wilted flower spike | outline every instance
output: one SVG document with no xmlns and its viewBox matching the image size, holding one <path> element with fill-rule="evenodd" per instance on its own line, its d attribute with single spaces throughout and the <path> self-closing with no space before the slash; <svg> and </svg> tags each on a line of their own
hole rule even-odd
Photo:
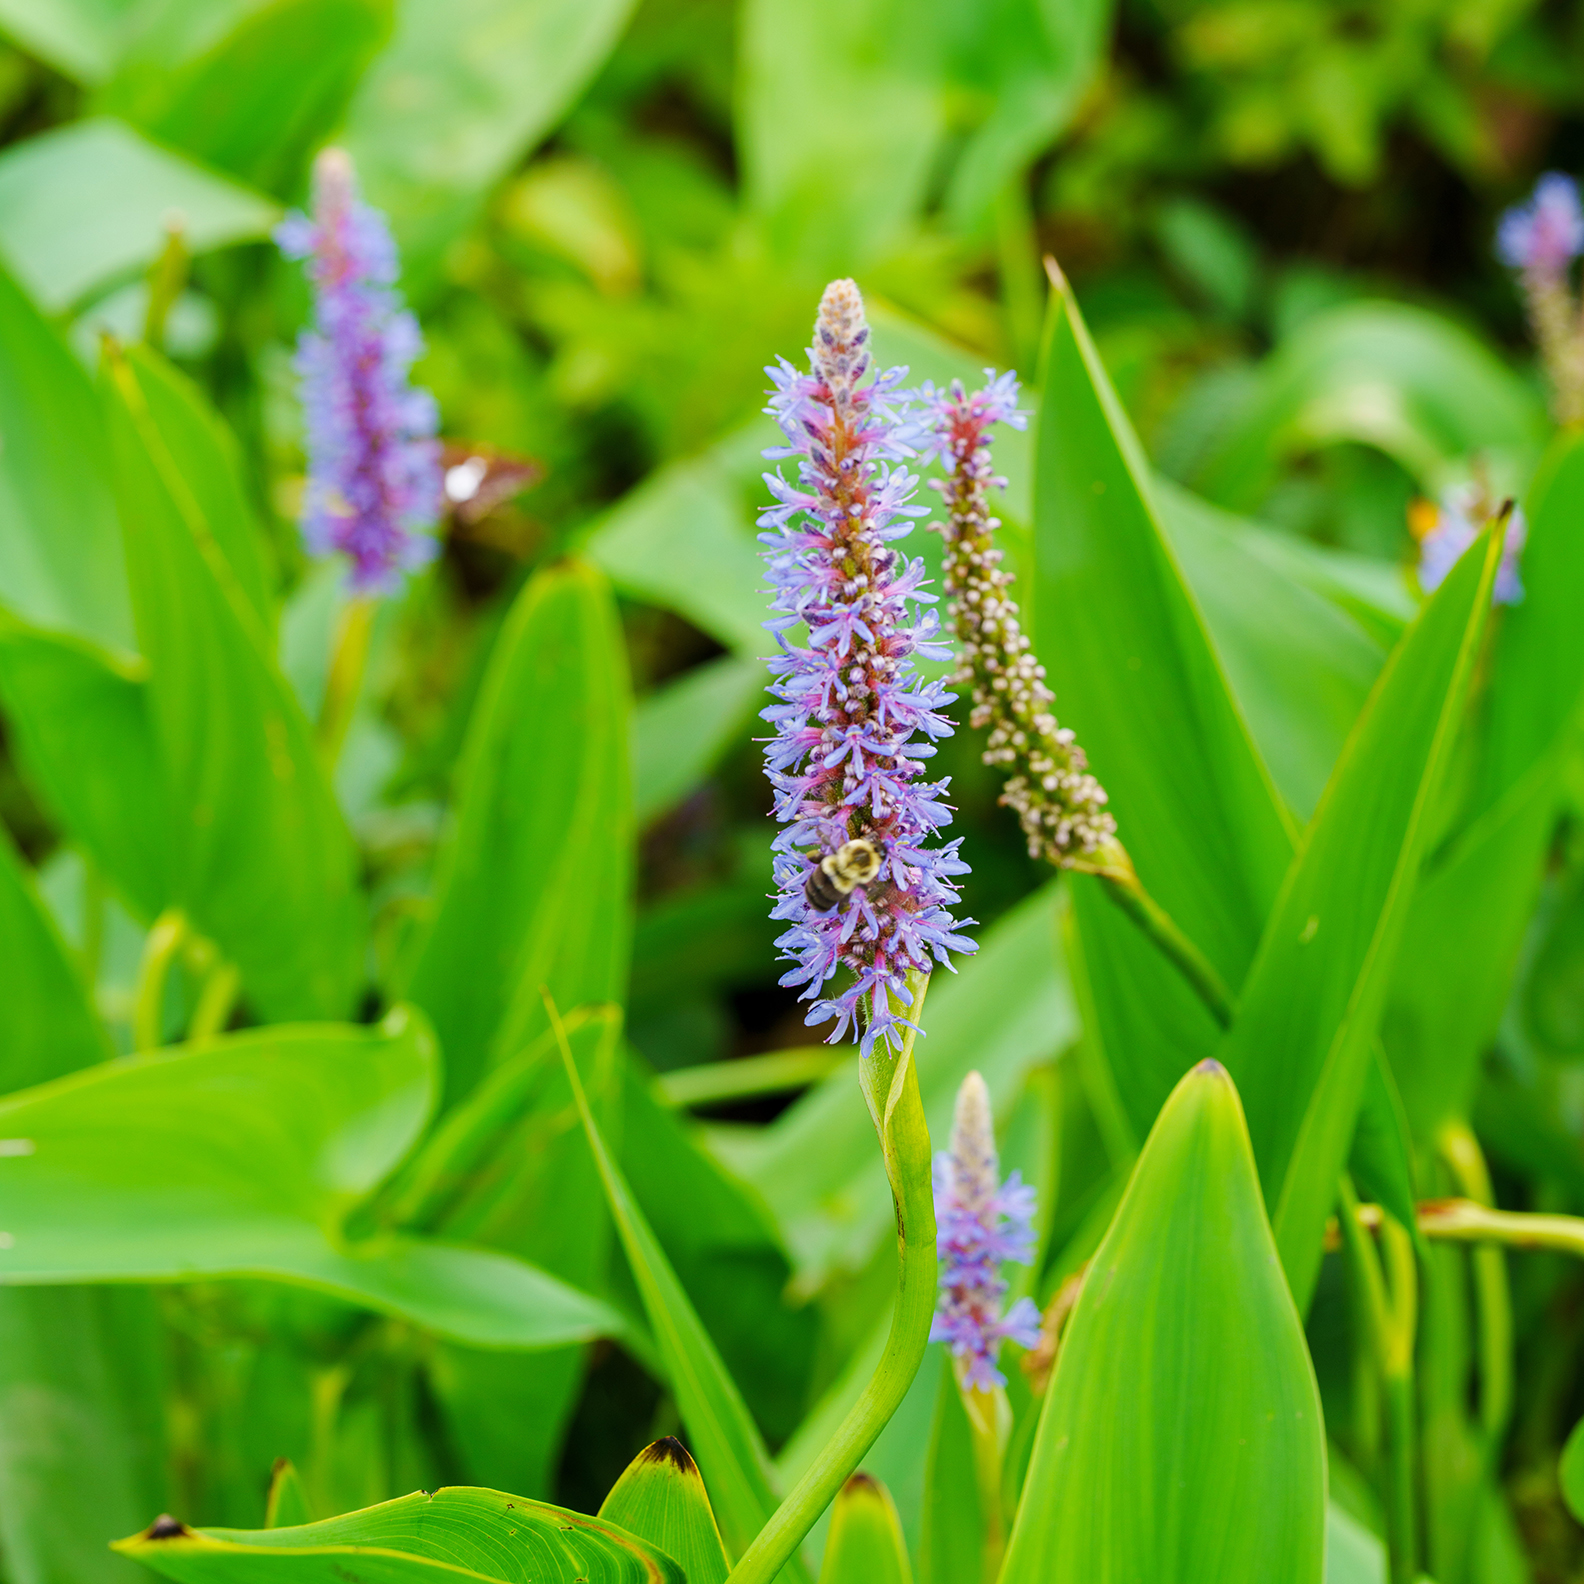
<svg viewBox="0 0 1584 1584">
<path fill-rule="evenodd" d="M 1498 509 L 1483 486 L 1476 482 L 1452 487 L 1444 492 L 1438 504 L 1423 500 L 1415 501 L 1410 509 L 1410 526 L 1420 541 L 1419 582 L 1424 593 L 1433 594 Z M 1493 604 L 1519 604 L 1525 596 L 1519 568 L 1528 529 L 1522 507 L 1513 507 L 1508 524 L 1501 560 L 1493 589 Z"/>
<path fill-rule="evenodd" d="M 921 683 L 913 673 L 915 654 L 944 659 L 935 613 L 916 609 L 935 597 L 922 591 L 923 565 L 891 547 L 924 511 L 910 502 L 918 481 L 900 464 L 911 454 L 896 392 L 905 371 L 896 369 L 869 380 L 868 328 L 857 287 L 845 279 L 828 286 L 821 303 L 806 376 L 784 361 L 767 371 L 773 383 L 769 407 L 787 442 L 766 456 L 799 458 L 796 484 L 765 474 L 776 503 L 760 515 L 779 652 L 770 662 L 775 705 L 763 712 L 776 731 L 765 750 L 777 817 L 785 827 L 774 841 L 777 896 L 771 916 L 790 925 L 776 942 L 793 965 L 780 982 L 803 987 L 811 1024 L 834 1019 L 833 1042 L 858 1025 L 865 1056 L 878 1038 L 899 1046 L 906 1019 L 892 1004 L 910 1005 L 906 974 L 974 948 L 949 910 L 959 900 L 954 878 L 967 872 L 956 843 L 926 845 L 950 820 L 945 781 L 923 780 L 924 762 L 952 728 L 942 711 L 953 697 L 940 682 Z M 823 990 L 840 967 L 851 971 L 853 982 L 834 995 Z M 788 636 L 805 623 L 806 645 Z"/>
<path fill-rule="evenodd" d="M 1584 421 L 1584 325 L 1568 277 L 1569 264 L 1584 251 L 1584 211 L 1575 181 L 1554 171 L 1541 177 L 1530 200 L 1505 212 L 1498 229 L 1497 252 L 1504 263 L 1520 272 L 1528 319 L 1551 386 L 1553 412 L 1560 423 Z"/>
<path fill-rule="evenodd" d="M 1022 429 L 1027 421 L 1017 409 L 1018 383 L 1014 374 L 987 370 L 987 387 L 969 396 L 958 381 L 942 392 L 927 384 L 920 393 L 931 415 L 929 449 L 939 455 L 947 476 L 931 484 L 942 492 L 947 518 L 940 528 L 946 540 L 945 584 L 958 643 L 957 683 L 973 685 L 970 725 L 990 732 L 983 760 L 1008 775 L 1001 801 L 1017 811 L 1031 856 L 1065 867 L 1087 867 L 1101 849 L 1113 849 L 1116 821 L 1106 809 L 1107 797 L 1070 730 L 1061 727 L 1051 710 L 1055 698 L 1019 624 L 1019 607 L 1007 594 L 1014 577 L 1001 569 L 1002 552 L 993 544 L 998 521 L 989 511 L 988 489 L 1005 485 L 993 472 L 989 431 L 997 421 Z"/>
<path fill-rule="evenodd" d="M 314 290 L 314 323 L 300 338 L 296 366 L 303 383 L 309 469 L 302 515 L 304 542 L 314 556 L 343 552 L 351 561 L 350 585 L 360 593 L 389 591 L 403 572 L 428 562 L 437 550 L 431 530 L 440 514 L 442 488 L 436 405 L 428 392 L 410 384 L 409 370 L 423 348 L 418 326 L 394 287 L 398 272 L 397 253 L 383 217 L 360 199 L 350 158 L 334 148 L 323 153 L 315 164 L 313 217 L 294 212 L 276 231 L 276 240 L 288 258 L 305 259 Z"/>
<path fill-rule="evenodd" d="M 958 1091 L 950 1151 L 938 1153 L 933 1164 L 940 1291 L 930 1339 L 950 1346 L 963 1387 L 986 1392 L 1006 1383 L 997 1366 L 1001 1342 L 1008 1338 L 1029 1349 L 1039 1341 L 1041 1316 L 1033 1301 L 1024 1296 L 1003 1316 L 1000 1309 L 1008 1287 L 999 1270 L 1007 1260 L 1028 1265 L 1033 1260 L 1035 1195 L 1015 1171 L 1001 1183 L 988 1090 L 979 1073 L 969 1072 Z"/>
</svg>

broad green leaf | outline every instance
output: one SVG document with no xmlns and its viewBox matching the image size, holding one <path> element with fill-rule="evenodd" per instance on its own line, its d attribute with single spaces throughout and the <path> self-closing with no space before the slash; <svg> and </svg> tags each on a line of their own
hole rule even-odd
<svg viewBox="0 0 1584 1584">
<path fill-rule="evenodd" d="M 638 702 L 634 718 L 634 776 L 637 819 L 643 824 L 666 812 L 705 778 L 729 749 L 746 736 L 757 709 L 763 702 L 769 674 L 759 659 L 725 655 L 697 667 Z"/>
<path fill-rule="evenodd" d="M 740 1555 L 776 1508 L 768 1454 L 740 1394 L 603 1139 L 579 1082 L 574 1093 L 616 1227 L 654 1335 L 657 1352 L 711 1495 L 712 1505 L 727 1541 Z M 794 1562 L 787 1566 L 794 1579 L 802 1575 L 801 1565 Z M 575 1075 L 567 1055 L 569 1075 Z"/>
<path fill-rule="evenodd" d="M 723 1584 L 730 1567 L 697 1465 L 679 1441 L 668 1436 L 644 1449 L 625 1470 L 599 1508 L 599 1516 L 646 1540 L 682 1565 L 688 1584 Z"/>
<path fill-rule="evenodd" d="M 108 1549 L 111 1541 L 168 1501 L 163 1405 L 169 1391 L 166 1342 L 152 1295 L 135 1289 L 73 1287 L 48 1290 L 0 1289 L 0 1541 L 6 1557 L 6 1577 L 16 1584 L 133 1584 L 140 1573 Z"/>
<path fill-rule="evenodd" d="M 264 536 L 244 484 L 241 455 L 233 436 L 195 384 L 163 358 L 141 346 L 128 346 L 123 353 L 146 403 L 150 420 L 179 466 L 183 480 L 241 590 L 266 632 L 275 629 L 275 610 L 266 575 Z"/>
<path fill-rule="evenodd" d="M 1290 856 L 1292 839 L 1273 787 L 1155 510 L 1148 468 L 1064 280 L 1053 295 L 1045 352 L 1045 388 L 1035 442 L 1036 609 L 1039 629 L 1060 636 L 1040 654 L 1057 695 L 1056 712 L 1087 752 L 1144 886 L 1207 956 L 1236 997 Z M 1083 941 L 1100 1042 L 1117 1072 L 1118 1093 L 1139 1136 L 1184 1068 L 1214 1047 L 1217 1030 L 1179 975 L 1125 918 L 1089 884 L 1075 886 L 1075 915 Z"/>
<path fill-rule="evenodd" d="M 1385 1544 L 1364 1525 L 1333 1501 L 1328 1504 L 1326 1518 L 1326 1541 L 1325 1584 L 1387 1584 L 1387 1558 Z"/>
<path fill-rule="evenodd" d="M 747 482 L 766 465 L 757 457 L 761 436 L 757 429 L 688 462 L 666 468 L 644 482 L 592 528 L 583 550 L 624 592 L 678 612 L 731 648 L 753 656 L 765 652 L 770 641 L 762 626 L 768 612 L 763 565 L 749 529 Z"/>
<path fill-rule="evenodd" d="M 978 953 L 962 962 L 958 975 L 938 975 L 930 990 L 928 1029 L 913 1050 L 930 1130 L 936 1137 L 947 1137 L 957 1089 L 969 1069 L 981 1070 L 998 1105 L 1009 1105 L 1029 1067 L 1058 1053 L 1078 1035 L 1078 1019 L 1055 942 L 1060 891 L 1051 885 L 1025 901 L 983 937 Z M 882 1163 L 873 1150 L 871 1121 L 850 1070 L 839 1070 L 753 1139 L 716 1139 L 717 1153 L 766 1200 L 794 1259 L 798 1291 L 815 1291 L 837 1272 L 863 1270 L 894 1229 L 894 1213 Z"/>
<path fill-rule="evenodd" d="M 273 201 L 153 143 L 118 119 L 99 117 L 66 125 L 9 147 L 0 156 L 0 254 L 21 283 L 48 312 L 73 306 L 90 290 L 150 264 L 166 246 L 166 220 L 174 211 L 182 215 L 184 244 L 193 254 L 266 236 L 280 215 Z"/>
<path fill-rule="evenodd" d="M 1270 554 L 1266 541 L 1275 538 L 1158 479 L 1155 484 L 1161 523 L 1201 609 L 1212 643 L 1278 790 L 1299 819 L 1307 819 L 1317 803 L 1336 758 L 1386 658 L 1388 647 L 1334 600 L 1296 578 Z"/>
<path fill-rule="evenodd" d="M 1236 1021 L 1223 1046 L 1223 1061 L 1241 1085 L 1254 1147 L 1289 1281 L 1305 1308 L 1319 1265 L 1323 1227 L 1352 1135 L 1374 1040 L 1423 854 L 1428 812 L 1439 792 L 1488 609 L 1499 546 L 1487 533 L 1459 563 L 1394 652 L 1344 750 L 1273 910 L 1258 957 L 1245 985 Z"/>
<path fill-rule="evenodd" d="M 0 827 L 0 1000 L 5 1010 L 0 1025 L 0 1091 L 19 1089 L 101 1061 L 112 1054 L 106 1034 L 95 1018 L 85 984 L 8 835 Z"/>
<path fill-rule="evenodd" d="M 150 922 L 169 902 L 174 882 L 166 786 L 150 714 L 145 667 L 126 665 L 76 638 L 51 634 L 0 618 L 0 696 L 13 747 L 30 784 L 62 829 L 84 849 L 142 919 Z"/>
<path fill-rule="evenodd" d="M 435 282 L 442 254 L 475 219 L 490 189 L 548 133 L 599 68 L 627 22 L 632 0 L 404 0 L 398 7 L 394 36 L 362 81 L 349 111 L 344 134 L 372 202 L 390 213 L 406 263 L 407 277 L 420 289 Z"/>
<path fill-rule="evenodd" d="M 520 1260 L 483 1250 L 398 1235 L 347 1245 L 340 1233 L 345 1212 L 384 1178 L 410 1147 L 433 1106 L 436 1061 L 432 1034 L 410 1010 L 400 1008 L 376 1030 L 329 1024 L 271 1028 L 101 1065 L 0 1101 L 0 1219 L 0 1283 L 35 1285 L 109 1280 L 180 1281 L 203 1277 L 266 1276 L 323 1290 L 461 1341 L 489 1347 L 545 1347 L 622 1329 L 608 1308 Z"/>
<path fill-rule="evenodd" d="M 1205 1061 L 1184 1077 L 1161 1111 L 1071 1317 L 1045 1403 L 1000 1584 L 1199 1584 L 1320 1584 L 1326 1505 L 1326 1458 L 1320 1400 L 1299 1317 L 1283 1280 L 1236 1091 L 1223 1068 Z"/>
<path fill-rule="evenodd" d="M 388 31 L 392 8 L 388 0 L 278 0 L 246 11 L 236 25 L 191 58 L 170 55 L 164 29 L 147 29 L 123 58 L 116 76 L 100 94 L 100 107 L 133 122 L 158 141 L 264 189 L 286 196 L 297 184 L 305 157 L 340 119 L 357 81 Z"/>
<path fill-rule="evenodd" d="M 307 722 L 272 657 L 274 645 L 229 553 L 238 542 L 239 524 L 213 522 L 205 509 L 225 503 L 202 450 L 194 454 L 186 412 L 176 418 L 172 387 L 152 353 L 109 359 L 105 393 L 140 643 L 151 665 L 149 703 L 172 800 L 177 872 L 175 899 L 240 969 L 248 996 L 270 1018 L 339 1015 L 349 1008 L 361 977 L 363 920 L 355 849 L 317 758 Z M 189 467 L 206 481 L 202 495 L 186 481 Z"/>
<path fill-rule="evenodd" d="M 128 18 L 137 10 L 142 0 L 0 0 L 0 28 L 28 51 L 80 83 L 93 84 L 109 76 L 118 53 Z"/>
<path fill-rule="evenodd" d="M 921 208 L 945 126 L 938 33 L 933 12 L 910 13 L 896 0 L 812 0 L 796 6 L 749 0 L 741 14 L 737 137 L 749 206 L 768 220 L 773 244 L 803 264 L 811 275 L 874 260 L 901 241 Z M 840 50 L 830 48 L 833 36 L 843 39 Z"/>
<path fill-rule="evenodd" d="M 104 420 L 87 373 L 9 275 L 0 271 L 0 532 L 0 604 L 15 615 L 44 628 L 67 631 L 112 649 L 131 651 L 134 645 L 130 598 L 108 470 Z"/>
<path fill-rule="evenodd" d="M 1400 302 L 1354 302 L 1308 318 L 1262 367 L 1257 389 L 1240 422 L 1231 425 L 1193 483 L 1207 497 L 1235 509 L 1255 508 L 1284 462 L 1304 452 L 1344 442 L 1368 444 L 1395 458 L 1427 491 L 1437 492 L 1450 470 L 1472 455 L 1484 454 L 1497 469 L 1499 485 L 1517 482 L 1540 451 L 1548 426 L 1535 390 L 1485 345 L 1444 316 Z"/>
<path fill-rule="evenodd" d="M 791 1269 L 760 1199 L 689 1138 L 679 1118 L 659 1105 L 635 1058 L 628 1055 L 622 1062 L 623 1081 L 619 1117 L 620 1165 L 639 1205 L 759 1425 L 773 1443 L 781 1441 L 796 1428 L 805 1411 L 817 1339 L 817 1319 L 807 1307 L 794 1309 L 783 1300 Z"/>
<path fill-rule="evenodd" d="M 1559 1481 L 1565 1501 L 1575 1517 L 1584 1523 L 1584 1420 L 1574 1426 L 1563 1448 L 1558 1471 Z"/>
<path fill-rule="evenodd" d="M 896 1508 L 885 1486 L 870 1475 L 860 1471 L 849 1478 L 833 1505 L 829 1534 L 819 1584 L 912 1584 L 912 1573 Z"/>
<path fill-rule="evenodd" d="M 570 561 L 539 572 L 519 596 L 499 636 L 473 715 L 458 774 L 459 801 L 454 828 L 438 860 L 433 919 L 417 950 L 406 993 L 433 1018 L 447 1054 L 447 1099 L 465 1096 L 488 1067 L 516 1055 L 546 1026 L 541 991 L 547 987 L 560 1007 L 619 1000 L 626 976 L 631 926 L 632 811 L 629 760 L 630 709 L 624 647 L 609 590 L 599 572 Z"/>
<path fill-rule="evenodd" d="M 487 1489 L 454 1486 L 431 1493 L 420 1491 L 374 1507 L 300 1527 L 255 1530 L 179 1528 L 169 1539 L 148 1531 L 118 1542 L 115 1549 L 184 1584 L 230 1584 L 258 1580 L 300 1580 L 307 1584 L 345 1584 L 350 1576 L 366 1584 L 436 1584 L 461 1577 L 508 1584 L 687 1584 L 680 1566 L 648 1543 L 600 1519 Z"/>
<path fill-rule="evenodd" d="M 269 1529 L 301 1526 L 313 1520 L 303 1482 L 290 1459 L 282 1458 L 276 1462 L 272 1475 L 266 1510 L 265 1527 Z"/>
</svg>

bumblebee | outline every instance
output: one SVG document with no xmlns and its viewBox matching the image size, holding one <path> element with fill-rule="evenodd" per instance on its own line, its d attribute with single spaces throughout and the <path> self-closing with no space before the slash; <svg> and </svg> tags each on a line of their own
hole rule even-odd
<svg viewBox="0 0 1584 1584">
<path fill-rule="evenodd" d="M 878 873 L 881 862 L 881 853 L 874 843 L 866 838 L 856 838 L 845 843 L 835 852 L 824 856 L 805 880 L 805 894 L 810 905 L 822 912 L 835 907 L 856 888 L 867 885 Z"/>
</svg>

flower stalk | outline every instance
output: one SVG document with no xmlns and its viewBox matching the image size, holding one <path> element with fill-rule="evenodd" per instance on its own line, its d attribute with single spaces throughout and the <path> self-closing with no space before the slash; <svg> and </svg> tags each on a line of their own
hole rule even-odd
<svg viewBox="0 0 1584 1584">
<path fill-rule="evenodd" d="M 1540 178 L 1529 201 L 1507 211 L 1499 225 L 1496 250 L 1501 261 L 1519 273 L 1529 322 L 1550 384 L 1553 414 L 1560 425 L 1584 422 L 1584 314 L 1568 281 L 1570 263 L 1584 251 L 1584 211 L 1575 182 L 1560 173 L 1550 172 Z"/>
<path fill-rule="evenodd" d="M 894 1201 L 898 1247 L 898 1287 L 884 1354 L 870 1382 L 829 1441 L 732 1570 L 726 1584 L 771 1584 L 899 1407 L 917 1372 L 930 1336 L 936 1297 L 936 1226 L 931 1184 L 930 1142 L 913 1056 L 913 1045 L 928 983 L 927 974 L 910 973 L 900 1050 L 881 1040 L 860 1067 L 860 1084 L 876 1128 Z"/>
</svg>

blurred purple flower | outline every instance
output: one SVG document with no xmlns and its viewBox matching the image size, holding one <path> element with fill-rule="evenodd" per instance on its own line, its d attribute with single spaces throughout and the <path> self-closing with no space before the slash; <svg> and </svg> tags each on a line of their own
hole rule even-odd
<svg viewBox="0 0 1584 1584">
<path fill-rule="evenodd" d="M 1540 178 L 1529 201 L 1507 210 L 1500 220 L 1497 237 L 1497 254 L 1508 267 L 1528 272 L 1561 274 L 1584 249 L 1584 213 L 1575 181 L 1559 172 L 1549 172 Z"/>
<path fill-rule="evenodd" d="M 396 250 L 383 216 L 360 199 L 351 161 L 342 150 L 325 150 L 315 164 L 313 216 L 294 212 L 276 229 L 276 241 L 288 258 L 304 259 L 314 288 L 314 323 L 300 338 L 295 367 L 302 378 L 309 468 L 301 522 L 306 547 L 316 557 L 341 552 L 351 560 L 350 584 L 359 593 L 389 592 L 403 573 L 430 561 L 438 549 L 431 531 L 441 510 L 442 488 L 437 409 L 431 393 L 410 384 L 409 369 L 422 349 L 421 333 L 394 286 L 399 271 Z"/>
<path fill-rule="evenodd" d="M 1465 484 L 1445 490 L 1439 504 L 1415 503 L 1424 509 L 1422 526 L 1416 524 L 1420 538 L 1418 577 L 1421 589 L 1428 595 L 1437 589 L 1495 512 L 1485 491 L 1478 484 Z M 1521 507 L 1514 507 L 1508 524 L 1502 557 L 1493 589 L 1493 603 L 1510 605 L 1520 603 L 1525 596 L 1519 568 L 1528 528 Z"/>
<path fill-rule="evenodd" d="M 953 697 L 941 682 L 922 683 L 913 674 L 913 656 L 948 659 L 935 612 L 912 609 L 935 598 L 922 590 L 924 565 L 890 548 L 925 510 L 910 503 L 918 481 L 900 463 L 912 450 L 896 392 L 906 370 L 893 370 L 869 380 L 869 332 L 857 287 L 845 279 L 830 284 L 821 301 L 807 375 L 783 360 L 767 371 L 774 385 L 768 409 L 788 442 L 765 455 L 799 460 L 796 484 L 765 474 L 776 503 L 759 517 L 775 616 L 766 625 L 779 638 L 769 691 L 780 701 L 762 713 L 776 730 L 765 751 L 781 831 L 774 842 L 777 896 L 771 917 L 790 923 L 776 943 L 793 966 L 780 983 L 805 986 L 809 1024 L 835 1019 L 832 1043 L 858 1025 L 865 1056 L 878 1038 L 899 1046 L 905 1021 L 891 1003 L 912 1004 L 905 975 L 974 948 L 948 909 L 960 899 L 953 878 L 967 872 L 955 841 L 933 848 L 925 843 L 952 818 L 943 798 L 948 783 L 921 779 L 933 743 L 953 730 L 942 709 Z M 854 981 L 837 995 L 821 995 L 824 984 L 844 966 Z M 806 623 L 806 645 L 787 635 Z"/>
<path fill-rule="evenodd" d="M 978 1072 L 969 1072 L 960 1087 L 956 1103 L 951 1149 L 934 1157 L 934 1186 L 940 1290 L 930 1338 L 949 1345 L 964 1389 L 989 1391 L 1006 1383 L 997 1365 L 1001 1342 L 1008 1338 L 1029 1349 L 1040 1340 L 1041 1315 L 1030 1298 L 1020 1298 L 1003 1317 L 1000 1307 L 1009 1286 L 999 1273 L 1003 1262 L 1033 1263 L 1036 1194 L 1015 1171 L 1001 1183 L 987 1086 Z"/>
</svg>

